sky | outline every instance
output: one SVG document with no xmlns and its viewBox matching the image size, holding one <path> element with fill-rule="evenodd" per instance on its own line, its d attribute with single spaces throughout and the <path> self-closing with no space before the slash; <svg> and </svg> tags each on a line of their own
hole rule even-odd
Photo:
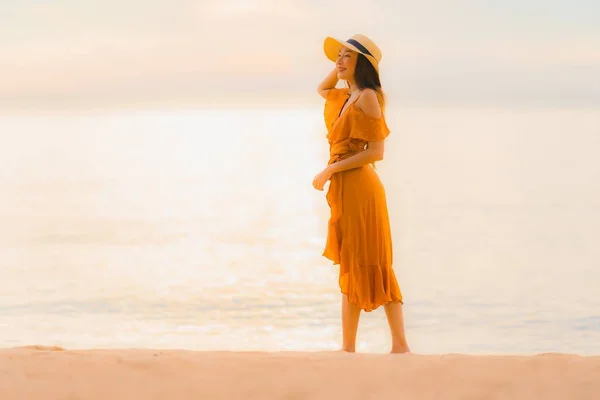
<svg viewBox="0 0 600 400">
<path fill-rule="evenodd" d="M 0 109 L 40 109 L 96 107 L 164 107 L 219 104 L 246 105 L 283 104 L 297 106 L 317 104 L 316 87 L 334 65 L 323 55 L 323 40 L 327 35 L 345 40 L 356 33 L 366 34 L 382 49 L 381 79 L 388 96 L 398 105 L 576 107 L 600 107 L 600 4 L 598 0 L 447 0 L 361 0 L 162 0 L 1 0 L 0 5 Z"/>
</svg>

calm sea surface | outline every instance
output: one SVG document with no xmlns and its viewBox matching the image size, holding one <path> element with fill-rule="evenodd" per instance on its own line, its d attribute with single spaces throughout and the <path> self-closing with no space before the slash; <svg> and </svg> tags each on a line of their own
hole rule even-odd
<svg viewBox="0 0 600 400">
<path fill-rule="evenodd" d="M 311 180 L 325 164 L 328 152 L 321 110 L 306 110 L 129 112 L 71 116 L 0 117 L 0 347 L 40 344 L 77 348 L 179 348 L 199 350 L 336 350 L 340 344 L 340 297 L 336 267 L 322 257 L 328 214 L 325 193 L 313 190 Z M 600 110 L 404 109 L 387 113 L 391 130 L 384 160 L 377 166 L 387 191 L 393 236 L 395 269 L 404 295 L 407 336 L 416 353 L 526 354 L 546 352 L 600 353 Z M 361 315 L 358 351 L 388 352 L 390 339 L 383 309 Z"/>
</svg>

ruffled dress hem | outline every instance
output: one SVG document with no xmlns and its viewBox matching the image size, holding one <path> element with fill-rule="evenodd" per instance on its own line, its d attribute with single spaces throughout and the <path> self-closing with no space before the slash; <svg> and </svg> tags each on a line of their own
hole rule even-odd
<svg viewBox="0 0 600 400">
<path fill-rule="evenodd" d="M 355 305 L 366 312 L 371 312 L 384 305 L 390 303 L 397 303 L 404 304 L 402 295 L 398 287 L 396 294 L 393 290 L 386 291 L 382 271 L 391 271 L 392 266 L 357 266 L 352 270 L 363 272 L 368 269 L 367 277 L 357 278 L 372 282 L 371 288 L 376 290 L 376 293 L 361 297 L 357 292 L 356 287 L 351 287 L 348 281 L 349 272 L 342 272 L 348 269 L 341 267 L 339 257 L 336 259 L 335 255 L 326 249 L 322 255 L 333 262 L 334 265 L 340 265 L 339 286 L 341 293 L 347 295 L 349 302 Z M 392 282 L 397 282 L 394 277 Z M 378 271 L 378 273 L 373 272 Z"/>
</svg>

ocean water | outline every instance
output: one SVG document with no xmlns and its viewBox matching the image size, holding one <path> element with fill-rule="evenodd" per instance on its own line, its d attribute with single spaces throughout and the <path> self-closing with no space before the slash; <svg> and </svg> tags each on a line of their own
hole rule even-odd
<svg viewBox="0 0 600 400">
<path fill-rule="evenodd" d="M 341 344 L 340 301 L 336 267 L 322 257 L 328 214 L 325 193 L 313 190 L 311 180 L 325 164 L 328 152 L 320 109 L 282 110 L 247 110 L 124 111 L 90 115 L 0 116 L 0 347 L 40 344 L 77 348 L 171 348 L 201 350 L 288 350 L 313 351 L 337 349 Z M 546 352 L 600 354 L 600 132 L 600 110 L 420 109 L 388 110 L 391 133 L 379 171 L 387 193 L 393 233 L 395 270 L 405 299 L 404 313 L 409 344 L 416 353 L 527 354 Z M 357 347 L 362 352 L 387 352 L 391 343 L 383 308 L 361 315 Z"/>
</svg>

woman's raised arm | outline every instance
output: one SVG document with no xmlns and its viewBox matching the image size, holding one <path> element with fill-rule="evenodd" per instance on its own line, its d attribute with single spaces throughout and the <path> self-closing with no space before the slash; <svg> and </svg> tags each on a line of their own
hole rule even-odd
<svg viewBox="0 0 600 400">
<path fill-rule="evenodd" d="M 317 89 L 317 91 L 323 98 L 327 98 L 327 93 L 328 95 L 329 90 L 335 88 L 336 85 L 339 79 L 338 80 L 337 73 L 337 67 L 330 72 L 327 76 L 319 85 Z"/>
</svg>

